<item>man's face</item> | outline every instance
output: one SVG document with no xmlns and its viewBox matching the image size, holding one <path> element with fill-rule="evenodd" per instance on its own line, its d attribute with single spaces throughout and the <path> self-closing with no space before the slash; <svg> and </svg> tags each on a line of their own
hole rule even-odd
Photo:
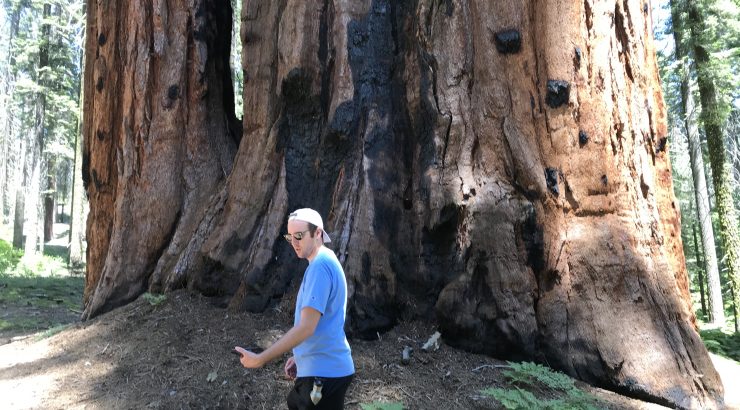
<svg viewBox="0 0 740 410">
<path fill-rule="evenodd" d="M 316 237 L 311 237 L 309 230 L 308 222 L 296 220 L 290 220 L 288 223 L 288 233 L 293 236 L 291 240 L 291 244 L 296 253 L 299 258 L 308 258 L 312 256 L 318 248 Z M 297 240 L 294 236 L 302 236 L 301 240 Z"/>
</svg>

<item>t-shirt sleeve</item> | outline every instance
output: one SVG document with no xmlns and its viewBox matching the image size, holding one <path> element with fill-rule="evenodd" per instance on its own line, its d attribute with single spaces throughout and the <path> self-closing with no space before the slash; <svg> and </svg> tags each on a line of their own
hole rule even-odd
<svg viewBox="0 0 740 410">
<path fill-rule="evenodd" d="M 325 264 L 321 263 L 313 269 L 309 269 L 306 276 L 303 290 L 304 294 L 303 298 L 304 302 L 303 307 L 311 307 L 317 310 L 323 315 L 327 307 L 332 284 L 330 278 L 330 273 L 328 268 Z"/>
</svg>

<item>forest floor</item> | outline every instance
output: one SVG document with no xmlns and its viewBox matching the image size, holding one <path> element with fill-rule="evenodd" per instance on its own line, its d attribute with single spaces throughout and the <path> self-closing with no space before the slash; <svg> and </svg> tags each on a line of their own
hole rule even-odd
<svg viewBox="0 0 740 410">
<path fill-rule="evenodd" d="M 206 298 L 183 290 L 160 297 L 141 297 L 132 303 L 86 322 L 72 322 L 56 333 L 16 334 L 0 331 L 0 393 L 3 408 L 20 409 L 31 408 L 60 409 L 223 408 L 270 409 L 285 408 L 284 400 L 293 383 L 283 378 L 283 360 L 278 360 L 259 370 L 244 370 L 230 352 L 234 345 L 263 347 L 288 329 L 292 321 L 292 309 L 288 300 L 263 314 L 235 313 L 216 307 Z M 408 409 L 490 409 L 503 408 L 497 401 L 480 391 L 490 387 L 513 388 L 503 374 L 507 363 L 488 357 L 458 350 L 441 343 L 439 350 L 426 352 L 420 348 L 436 330 L 432 323 L 403 323 L 374 341 L 350 340 L 357 372 L 347 396 L 347 409 L 395 407 L 377 407 L 381 403 L 401 404 Z M 577 382 L 575 386 L 598 399 L 597 408 L 624 409 L 652 409 L 660 406 L 635 400 Z M 401 364 L 401 352 L 405 346 L 411 346 L 414 350 L 409 364 Z M 553 393 L 531 390 L 539 398 Z M 729 366 L 738 371 L 737 362 L 730 361 Z M 69 309 L 59 303 L 57 309 Z"/>
</svg>

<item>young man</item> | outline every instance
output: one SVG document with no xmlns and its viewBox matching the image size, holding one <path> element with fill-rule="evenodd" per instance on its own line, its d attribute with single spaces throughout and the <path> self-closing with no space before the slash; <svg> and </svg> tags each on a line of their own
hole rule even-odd
<svg viewBox="0 0 740 410">
<path fill-rule="evenodd" d="M 294 325 L 285 335 L 262 353 L 256 354 L 239 347 L 234 347 L 242 356 L 240 360 L 245 368 L 258 368 L 292 349 L 294 356 L 288 359 L 284 367 L 285 375 L 296 382 L 287 399 L 289 409 L 343 409 L 344 397 L 355 372 L 349 345 L 344 330 L 347 300 L 347 291 L 345 274 L 335 254 L 322 244 L 331 241 L 324 229 L 322 218 L 315 210 L 302 207 L 289 215 L 288 232 L 284 237 L 293 247 L 298 257 L 308 259 L 309 265 L 305 272 L 296 302 Z"/>
</svg>

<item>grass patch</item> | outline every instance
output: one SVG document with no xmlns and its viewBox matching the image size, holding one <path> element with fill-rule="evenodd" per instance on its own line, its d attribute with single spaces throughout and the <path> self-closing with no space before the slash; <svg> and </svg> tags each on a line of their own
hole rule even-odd
<svg viewBox="0 0 740 410">
<path fill-rule="evenodd" d="M 12 318 L 4 319 L 0 319 L 0 331 L 24 331 L 31 332 L 39 330 L 48 326 L 43 320 L 39 318 L 29 317 L 14 317 Z"/>
<path fill-rule="evenodd" d="M 52 327 L 42 333 L 36 337 L 36 341 L 42 340 L 43 339 L 48 338 L 56 334 L 57 334 L 66 329 L 71 325 L 69 324 L 61 324 Z"/>
<path fill-rule="evenodd" d="M 47 277 L 35 276 L 20 276 L 0 274 L 0 304 L 44 308 L 63 306 L 72 309 L 79 309 L 84 281 L 83 277 L 71 277 L 51 276 Z"/>
<path fill-rule="evenodd" d="M 502 373 L 514 385 L 511 389 L 491 388 L 480 391 L 485 395 L 493 397 L 508 409 L 578 409 L 585 410 L 598 409 L 600 404 L 594 396 L 577 388 L 571 378 L 564 374 L 554 371 L 547 367 L 537 364 L 528 362 L 518 363 L 509 362 L 510 369 Z M 549 396 L 555 398 L 540 398 L 531 392 L 536 391 L 542 396 Z"/>
<path fill-rule="evenodd" d="M 0 331 L 9 334 L 16 334 L 56 329 L 62 323 L 67 323 L 78 316 L 84 287 L 84 277 L 80 275 L 70 275 L 63 258 L 38 255 L 31 257 L 24 257 L 22 250 L 15 249 L 6 241 L 0 239 Z"/>
<path fill-rule="evenodd" d="M 44 256 L 48 256 L 62 260 L 66 263 L 68 258 L 69 252 L 68 248 L 66 246 L 56 245 L 48 245 L 48 244 L 44 246 Z"/>
</svg>

